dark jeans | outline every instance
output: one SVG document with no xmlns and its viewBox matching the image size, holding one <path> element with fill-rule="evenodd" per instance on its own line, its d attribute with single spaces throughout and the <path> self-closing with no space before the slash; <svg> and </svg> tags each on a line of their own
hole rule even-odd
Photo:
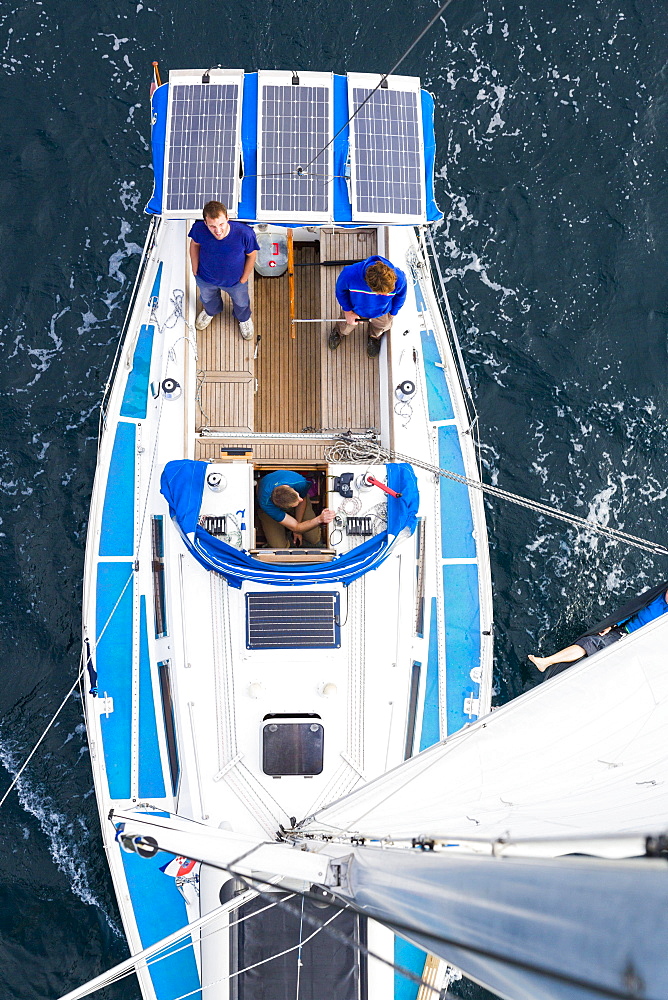
<svg viewBox="0 0 668 1000">
<path fill-rule="evenodd" d="M 248 284 L 239 282 L 229 287 L 221 287 L 204 281 L 196 275 L 195 280 L 200 293 L 202 304 L 207 314 L 213 316 L 223 311 L 223 302 L 221 292 L 226 292 L 231 298 L 233 305 L 233 313 L 236 320 L 241 323 L 250 319 L 251 313 L 250 300 Z"/>
</svg>

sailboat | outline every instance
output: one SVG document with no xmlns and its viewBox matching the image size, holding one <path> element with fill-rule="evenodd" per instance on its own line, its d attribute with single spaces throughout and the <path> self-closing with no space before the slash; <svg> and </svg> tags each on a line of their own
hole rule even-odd
<svg viewBox="0 0 668 1000">
<path fill-rule="evenodd" d="M 280 962 L 240 975 L 258 945 L 295 932 L 285 907 L 235 925 L 233 915 L 262 907 L 262 900 L 237 899 L 236 880 L 184 848 L 182 865 L 126 853 L 109 814 L 127 810 L 273 842 L 296 822 L 490 711 L 493 609 L 482 495 L 437 478 L 426 468 L 444 463 L 479 480 L 472 401 L 446 302 L 442 314 L 431 269 L 429 226 L 441 217 L 433 196 L 434 141 L 433 100 L 414 77 L 214 69 L 175 72 L 152 93 L 153 192 L 147 238 L 103 415 L 86 555 L 84 633 L 91 679 L 86 711 L 103 835 L 130 949 L 134 954 L 220 907 L 220 895 L 233 899 L 213 934 L 193 936 L 190 948 L 137 972 L 145 997 L 162 1000 L 201 989 L 203 997 L 283 996 L 272 987 Z M 227 309 L 202 330 L 194 328 L 200 306 L 188 254 L 188 232 L 211 198 L 226 204 L 230 217 L 253 226 L 260 248 L 250 285 L 255 336 L 245 341 Z M 367 960 L 356 946 L 363 941 L 393 963 L 396 956 L 421 976 L 428 958 L 381 925 L 350 913 L 337 919 L 349 943 L 319 935 L 299 988 L 311 974 L 340 998 L 395 996 L 393 967 Z M 377 358 L 367 356 L 367 323 L 331 351 L 328 336 L 340 314 L 334 289 L 342 268 L 377 255 L 405 273 L 409 291 Z M 305 477 L 314 509 L 336 512 L 317 544 L 272 549 L 263 534 L 256 503 L 257 481 L 280 469 Z M 443 980 L 445 964 L 430 958 L 434 981 Z M 294 963 L 289 959 L 284 989 L 292 995 Z M 394 460 L 401 452 L 423 464 Z"/>
<path fill-rule="evenodd" d="M 480 483 L 472 400 L 428 228 L 440 218 L 433 196 L 433 101 L 415 77 L 211 69 L 173 72 L 152 94 L 152 138 L 155 178 L 149 230 L 112 379 L 105 399 L 86 554 L 83 634 L 89 678 L 85 711 L 104 842 L 132 957 L 66 997 L 75 1000 L 135 971 L 145 1000 L 328 1000 L 416 1000 L 439 995 L 453 966 L 505 997 L 659 997 L 665 994 L 666 671 L 667 621 L 658 621 L 491 714 L 492 590 L 481 492 L 437 475 L 443 467 Z M 255 332 L 247 341 L 227 311 L 197 331 L 198 297 L 188 258 L 188 231 L 212 197 L 228 206 L 230 217 L 253 226 L 260 248 L 251 287 Z M 375 359 L 365 354 L 365 326 L 332 351 L 327 339 L 339 312 L 334 288 L 342 267 L 380 254 L 408 276 L 408 295 Z M 312 507 L 336 511 L 317 545 L 270 548 L 257 515 L 256 490 L 261 477 L 286 468 L 307 479 Z"/>
</svg>

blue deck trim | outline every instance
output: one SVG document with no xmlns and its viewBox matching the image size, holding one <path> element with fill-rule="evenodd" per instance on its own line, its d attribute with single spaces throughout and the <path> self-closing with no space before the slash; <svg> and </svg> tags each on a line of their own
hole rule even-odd
<svg viewBox="0 0 668 1000">
<path fill-rule="evenodd" d="M 110 798 L 130 798 L 130 776 L 132 685 L 133 582 L 128 585 L 111 618 L 109 617 L 133 572 L 133 564 L 129 562 L 99 563 L 98 565 L 96 587 L 96 638 L 100 636 L 96 653 L 99 693 L 113 698 L 113 712 L 107 717 L 102 713 L 100 722 Z"/>
<path fill-rule="evenodd" d="M 159 870 L 170 857 L 161 851 L 153 858 L 147 859 L 121 851 L 121 855 L 143 949 L 147 947 L 188 924 L 184 900 L 176 887 L 174 879 Z M 192 946 L 150 966 L 149 970 L 158 1000 L 171 1000 L 175 997 L 195 991 L 192 995 L 192 1000 L 201 1000 L 200 982 Z"/>
<path fill-rule="evenodd" d="M 468 558 L 475 557 L 477 553 L 473 536 L 473 521 L 468 490 L 464 485 L 441 477 L 440 490 L 442 558 Z M 438 428 L 439 461 L 440 467 L 459 474 L 465 474 L 461 448 L 456 425 Z"/>
<path fill-rule="evenodd" d="M 476 564 L 444 565 L 443 573 L 446 644 L 446 707 L 448 736 L 473 719 L 463 712 L 465 696 L 473 695 L 476 699 L 479 695 L 479 685 L 471 681 L 470 670 L 480 665 L 481 640 L 480 631 L 480 616 L 478 582 L 478 568 Z"/>
<path fill-rule="evenodd" d="M 254 219 L 256 215 L 257 177 L 257 141 L 258 119 L 258 75 L 255 71 L 244 75 L 241 117 L 241 135 L 243 154 L 243 164 L 244 176 L 242 181 L 237 213 L 239 219 Z"/>
<path fill-rule="evenodd" d="M 420 332 L 427 392 L 429 419 L 433 421 L 449 420 L 455 416 L 438 347 L 433 331 L 429 330 Z M 416 285 L 416 298 L 419 287 Z"/>
<path fill-rule="evenodd" d="M 152 289 L 148 304 L 150 308 L 155 309 L 159 302 L 159 297 L 163 267 L 163 262 L 160 261 Z"/>
<path fill-rule="evenodd" d="M 334 131 L 333 154 L 334 173 L 333 192 L 334 218 L 343 223 L 352 221 L 352 207 L 349 190 L 350 165 L 348 161 L 349 155 L 349 138 L 350 132 L 348 121 L 350 113 L 348 102 L 348 78 L 334 73 L 333 86 L 333 127 Z"/>
<path fill-rule="evenodd" d="M 150 215 L 159 215 L 162 211 L 162 205 L 164 170 L 164 155 L 166 136 L 168 95 L 169 91 L 168 85 L 166 82 L 156 89 L 151 99 L 151 136 L 154 182 L 152 195 L 144 211 Z"/>
<path fill-rule="evenodd" d="M 159 747 L 149 655 L 147 621 L 146 598 L 142 595 L 140 599 L 140 674 L 139 697 L 139 744 L 141 751 L 139 758 L 139 794 L 141 798 L 165 797 L 165 787 Z"/>
<path fill-rule="evenodd" d="M 420 752 L 440 741 L 439 678 L 437 612 L 437 598 L 432 596 L 431 603 L 427 672 L 420 744 Z"/>
<path fill-rule="evenodd" d="M 100 556 L 132 556 L 134 549 L 134 501 L 135 479 L 135 447 L 136 427 L 133 423 L 118 422 L 107 480 L 102 520 L 99 552 Z"/>
<path fill-rule="evenodd" d="M 394 947 L 394 959 L 395 963 L 421 977 L 423 972 L 426 956 L 426 952 L 401 938 L 395 936 Z M 394 980 L 394 1000 L 416 1000 L 419 984 L 395 971 Z"/>
<path fill-rule="evenodd" d="M 139 419 L 145 419 L 147 411 L 147 400 L 154 332 L 154 326 L 143 324 L 140 330 L 133 357 L 133 366 L 128 376 L 120 412 L 120 416 Z M 159 283 L 159 276 L 155 279 Z"/>
</svg>

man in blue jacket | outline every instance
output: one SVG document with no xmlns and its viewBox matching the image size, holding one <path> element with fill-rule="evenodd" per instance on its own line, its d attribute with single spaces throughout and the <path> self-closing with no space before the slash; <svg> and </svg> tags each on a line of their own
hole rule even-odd
<svg viewBox="0 0 668 1000">
<path fill-rule="evenodd" d="M 329 336 L 328 347 L 334 351 L 340 344 L 342 338 L 351 334 L 361 317 L 368 318 L 370 328 L 367 344 L 367 353 L 370 358 L 376 358 L 380 352 L 380 337 L 391 328 L 393 319 L 405 301 L 407 290 L 406 278 L 403 272 L 381 256 L 372 256 L 361 262 L 346 266 L 341 272 L 336 284 L 336 297 L 344 316 Z"/>
</svg>

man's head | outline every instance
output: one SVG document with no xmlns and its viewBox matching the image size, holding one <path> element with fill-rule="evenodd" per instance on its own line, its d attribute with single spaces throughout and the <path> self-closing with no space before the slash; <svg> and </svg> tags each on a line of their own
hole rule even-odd
<svg viewBox="0 0 668 1000">
<path fill-rule="evenodd" d="M 301 501 L 301 496 L 292 488 L 286 485 L 277 485 L 271 493 L 271 501 L 278 507 L 282 509 L 290 509 L 296 507 Z"/>
<path fill-rule="evenodd" d="M 225 234 L 228 226 L 228 214 L 226 206 L 218 201 L 212 200 L 205 204 L 203 210 L 203 218 L 206 225 L 213 235 L 219 238 Z"/>
<path fill-rule="evenodd" d="M 371 290 L 377 293 L 386 295 L 393 292 L 396 284 L 397 276 L 394 270 L 386 264 L 381 261 L 377 261 L 366 269 L 365 274 L 365 280 Z"/>
</svg>

